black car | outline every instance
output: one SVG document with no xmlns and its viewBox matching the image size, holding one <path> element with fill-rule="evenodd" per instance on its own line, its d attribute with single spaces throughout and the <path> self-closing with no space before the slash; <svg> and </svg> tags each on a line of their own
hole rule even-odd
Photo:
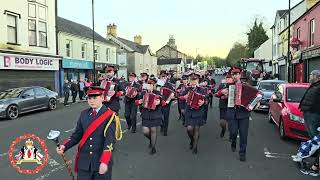
<svg viewBox="0 0 320 180">
<path fill-rule="evenodd" d="M 45 109 L 52 110 L 56 109 L 57 103 L 58 93 L 52 91 L 46 88 L 42 87 L 35 86 L 33 87 L 24 87 L 11 89 L 0 92 L 0 118 L 15 119 L 21 114 L 33 111 Z"/>
</svg>

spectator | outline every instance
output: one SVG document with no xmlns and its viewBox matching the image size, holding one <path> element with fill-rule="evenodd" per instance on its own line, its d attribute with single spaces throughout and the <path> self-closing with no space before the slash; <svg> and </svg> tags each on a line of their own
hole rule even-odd
<svg viewBox="0 0 320 180">
<path fill-rule="evenodd" d="M 320 127 L 320 107 L 318 103 L 320 102 L 320 70 L 315 70 L 310 73 L 310 80 L 309 78 L 310 83 L 312 83 L 308 89 L 305 93 L 300 103 L 299 107 L 304 114 L 305 126 L 309 134 L 310 138 L 312 138 L 318 135 L 319 135 L 317 128 Z M 315 176 L 320 174 L 318 174 L 319 162 L 319 158 L 316 158 L 316 160 L 310 170 L 309 174 Z M 316 153 L 317 156 L 320 153 Z"/>
<path fill-rule="evenodd" d="M 64 104 L 65 106 L 69 106 L 68 103 L 70 92 L 71 85 L 70 84 L 68 80 L 65 80 L 63 87 L 64 97 Z"/>
<path fill-rule="evenodd" d="M 79 84 L 79 99 L 82 100 L 83 100 L 84 92 L 85 84 L 82 79 L 80 79 Z"/>
<path fill-rule="evenodd" d="M 71 80 L 71 85 L 72 99 L 73 103 L 77 102 L 76 101 L 76 99 L 79 89 L 79 88 L 76 82 L 76 80 Z"/>
</svg>

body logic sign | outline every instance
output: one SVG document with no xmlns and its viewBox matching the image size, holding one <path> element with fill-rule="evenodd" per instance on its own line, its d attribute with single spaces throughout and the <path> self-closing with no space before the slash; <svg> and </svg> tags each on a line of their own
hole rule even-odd
<svg viewBox="0 0 320 180">
<path fill-rule="evenodd" d="M 8 69 L 27 70 L 59 70 L 59 59 L 55 58 L 44 57 L 30 56 L 7 54 L 9 55 L 0 55 L 0 69 Z"/>
</svg>

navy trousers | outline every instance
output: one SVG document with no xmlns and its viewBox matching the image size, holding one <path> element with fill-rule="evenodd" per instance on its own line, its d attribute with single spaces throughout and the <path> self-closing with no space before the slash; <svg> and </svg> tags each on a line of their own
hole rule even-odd
<svg viewBox="0 0 320 180">
<path fill-rule="evenodd" d="M 236 147 L 237 137 L 237 136 L 239 132 L 240 140 L 240 146 L 239 155 L 241 156 L 245 156 L 246 154 L 247 141 L 249 125 L 249 118 L 239 119 L 234 118 L 229 120 L 230 123 L 231 121 L 231 142 L 233 147 Z"/>
<path fill-rule="evenodd" d="M 167 132 L 168 128 L 169 122 L 170 108 L 171 104 L 168 104 L 168 105 L 162 108 L 163 120 L 163 125 L 161 126 L 164 132 Z"/>
<path fill-rule="evenodd" d="M 102 174 L 98 174 L 100 173 L 96 171 L 87 171 L 79 169 L 77 175 L 77 180 L 111 180 L 112 174 L 112 167 L 107 167 L 109 168 L 106 174 L 100 175 Z"/>
</svg>

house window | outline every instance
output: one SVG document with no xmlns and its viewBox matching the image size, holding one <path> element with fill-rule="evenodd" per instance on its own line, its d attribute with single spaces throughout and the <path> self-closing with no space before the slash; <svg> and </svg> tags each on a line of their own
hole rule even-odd
<svg viewBox="0 0 320 180">
<path fill-rule="evenodd" d="M 301 33 L 301 29 L 299 28 L 298 28 L 296 33 L 296 37 L 299 41 L 300 39 L 301 35 L 300 37 Z M 297 48 L 298 52 L 300 49 L 300 44 Z"/>
<path fill-rule="evenodd" d="M 66 55 L 67 57 L 71 57 L 72 55 L 72 41 L 71 40 L 67 40 L 66 47 Z"/>
<path fill-rule="evenodd" d="M 31 46 L 35 46 L 37 45 L 37 41 L 36 28 L 36 21 L 34 20 L 29 20 L 28 23 L 29 39 L 29 45 Z"/>
<path fill-rule="evenodd" d="M 28 4 L 29 8 L 28 7 L 29 26 L 28 31 L 29 29 L 29 45 L 32 46 L 36 46 L 43 47 L 47 48 L 48 46 L 47 42 L 48 34 L 47 12 L 47 8 L 48 7 L 42 6 L 46 4 L 46 0 L 42 0 L 32 1 L 29 0 L 30 3 Z"/>
<path fill-rule="evenodd" d="M 7 14 L 7 23 L 8 21 L 7 28 L 7 35 L 8 43 L 13 43 L 17 44 L 17 16 L 11 15 L 12 14 Z"/>
<path fill-rule="evenodd" d="M 99 47 L 97 46 L 95 46 L 94 55 L 95 60 L 99 60 Z"/>
<path fill-rule="evenodd" d="M 43 47 L 47 47 L 47 27 L 45 22 L 39 21 L 39 46 Z"/>
<path fill-rule="evenodd" d="M 81 56 L 84 60 L 86 57 L 86 44 L 84 43 L 82 43 L 81 48 Z"/>
<path fill-rule="evenodd" d="M 315 19 L 312 19 L 310 22 L 310 46 L 313 46 L 314 45 L 315 35 Z"/>
<path fill-rule="evenodd" d="M 106 59 L 109 63 L 110 53 L 110 48 L 107 48 L 106 51 Z"/>
</svg>

